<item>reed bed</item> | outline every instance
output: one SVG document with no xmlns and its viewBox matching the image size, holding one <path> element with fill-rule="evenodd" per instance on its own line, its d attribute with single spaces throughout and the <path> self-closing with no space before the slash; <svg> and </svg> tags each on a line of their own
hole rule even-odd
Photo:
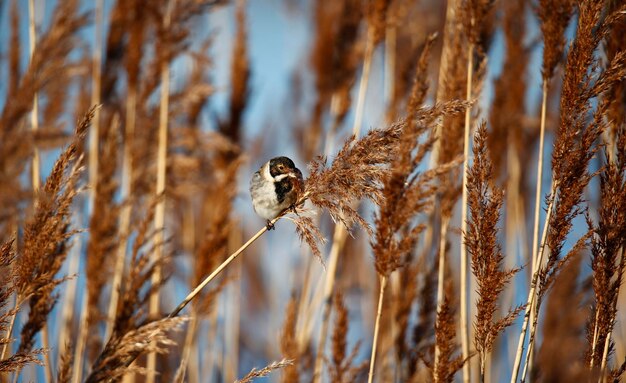
<svg viewBox="0 0 626 383">
<path fill-rule="evenodd" d="M 265 2 L 238 0 L 78 1 L 12 0 L 0 3 L 0 241 L 0 382 L 332 382 L 620 382 L 626 370 L 625 294 L 621 290 L 626 261 L 626 7 L 619 0 L 337 0 Z M 290 156 L 305 175 L 294 206 L 274 217 L 275 232 L 254 215 L 247 189 L 252 173 L 271 157 Z"/>
</svg>

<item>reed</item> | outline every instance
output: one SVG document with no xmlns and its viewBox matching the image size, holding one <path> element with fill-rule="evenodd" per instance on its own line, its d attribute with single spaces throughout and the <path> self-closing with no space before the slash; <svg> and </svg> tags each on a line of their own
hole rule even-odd
<svg viewBox="0 0 626 383">
<path fill-rule="evenodd" d="M 116 382 L 121 381 L 268 381 L 332 383 L 381 382 L 599 381 L 623 380 L 623 282 L 626 229 L 626 69 L 624 4 L 616 0 L 540 0 L 532 8 L 527 1 L 453 0 L 327 0 L 296 2 L 181 0 L 90 2 L 76 0 L 48 3 L 1 1 L 0 106 L 0 381 Z M 268 231 L 252 210 L 247 190 L 251 173 L 260 164 L 281 154 L 292 158 L 306 180 L 294 206 L 273 219 L 277 230 Z"/>
</svg>

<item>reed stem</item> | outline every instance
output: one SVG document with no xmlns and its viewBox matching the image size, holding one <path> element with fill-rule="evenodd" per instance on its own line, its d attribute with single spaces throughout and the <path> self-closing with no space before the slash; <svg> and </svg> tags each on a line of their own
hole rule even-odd
<svg viewBox="0 0 626 383">
<path fill-rule="evenodd" d="M 377 344 L 380 327 L 380 322 L 382 314 L 383 299 L 385 290 L 387 283 L 387 276 L 380 276 L 380 287 L 378 303 L 377 309 L 377 313 L 372 344 L 372 349 L 368 377 L 368 383 L 372 383 L 374 375 L 375 364 L 376 358 Z"/>
<path fill-rule="evenodd" d="M 469 350 L 468 318 L 467 314 L 468 308 L 467 296 L 468 268 L 467 250 L 464 241 L 461 241 L 460 256 L 460 292 L 461 306 L 460 321 L 463 359 L 466 361 L 463 365 L 463 382 L 468 383 L 470 379 Z M 471 123 L 471 106 L 467 106 L 465 113 L 464 142 L 463 183 L 462 190 L 462 202 L 461 227 L 462 233 L 467 233 L 467 217 L 468 193 L 467 182 L 469 163 L 469 154 Z M 466 101 L 471 101 L 472 93 L 473 61 L 474 47 L 471 42 L 468 48 L 467 80 L 466 89 Z"/>
</svg>

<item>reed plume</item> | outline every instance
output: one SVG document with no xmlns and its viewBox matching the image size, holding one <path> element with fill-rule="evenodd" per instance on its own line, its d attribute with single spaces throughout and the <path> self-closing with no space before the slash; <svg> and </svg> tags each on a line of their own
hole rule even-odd
<svg viewBox="0 0 626 383">
<path fill-rule="evenodd" d="M 474 137 L 474 160 L 468 175 L 469 205 L 470 215 L 468 223 L 468 232 L 464 234 L 464 240 L 471 258 L 472 270 L 477 282 L 478 300 L 476 304 L 477 312 L 474 324 L 475 332 L 474 343 L 479 356 L 481 381 L 485 379 L 485 359 L 492 349 L 495 339 L 507 327 L 511 325 L 524 307 L 522 306 L 512 309 L 502 318 L 496 320 L 495 315 L 498 310 L 498 299 L 508 283 L 519 269 L 505 270 L 502 265 L 504 256 L 497 239 L 498 229 L 497 227 L 503 203 L 504 195 L 503 191 L 494 186 L 493 173 L 493 166 L 487 150 L 487 138 L 486 123 L 482 122 L 479 126 Z"/>
<path fill-rule="evenodd" d="M 251 382 L 256 378 L 263 377 L 268 375 L 272 372 L 276 370 L 282 369 L 291 365 L 293 361 L 283 359 L 277 362 L 273 362 L 270 364 L 260 369 L 253 368 L 248 374 L 241 379 L 236 381 L 235 383 L 247 383 Z"/>
</svg>

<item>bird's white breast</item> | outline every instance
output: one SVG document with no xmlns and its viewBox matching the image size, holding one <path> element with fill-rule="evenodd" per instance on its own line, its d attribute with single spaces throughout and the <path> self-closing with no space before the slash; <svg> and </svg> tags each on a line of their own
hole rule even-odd
<svg viewBox="0 0 626 383">
<path fill-rule="evenodd" d="M 276 217 L 284 208 L 278 201 L 276 195 L 274 182 L 269 172 L 269 167 L 267 163 L 258 171 L 253 176 L 250 186 L 250 190 L 254 209 L 258 215 L 266 219 L 270 220 Z"/>
</svg>

